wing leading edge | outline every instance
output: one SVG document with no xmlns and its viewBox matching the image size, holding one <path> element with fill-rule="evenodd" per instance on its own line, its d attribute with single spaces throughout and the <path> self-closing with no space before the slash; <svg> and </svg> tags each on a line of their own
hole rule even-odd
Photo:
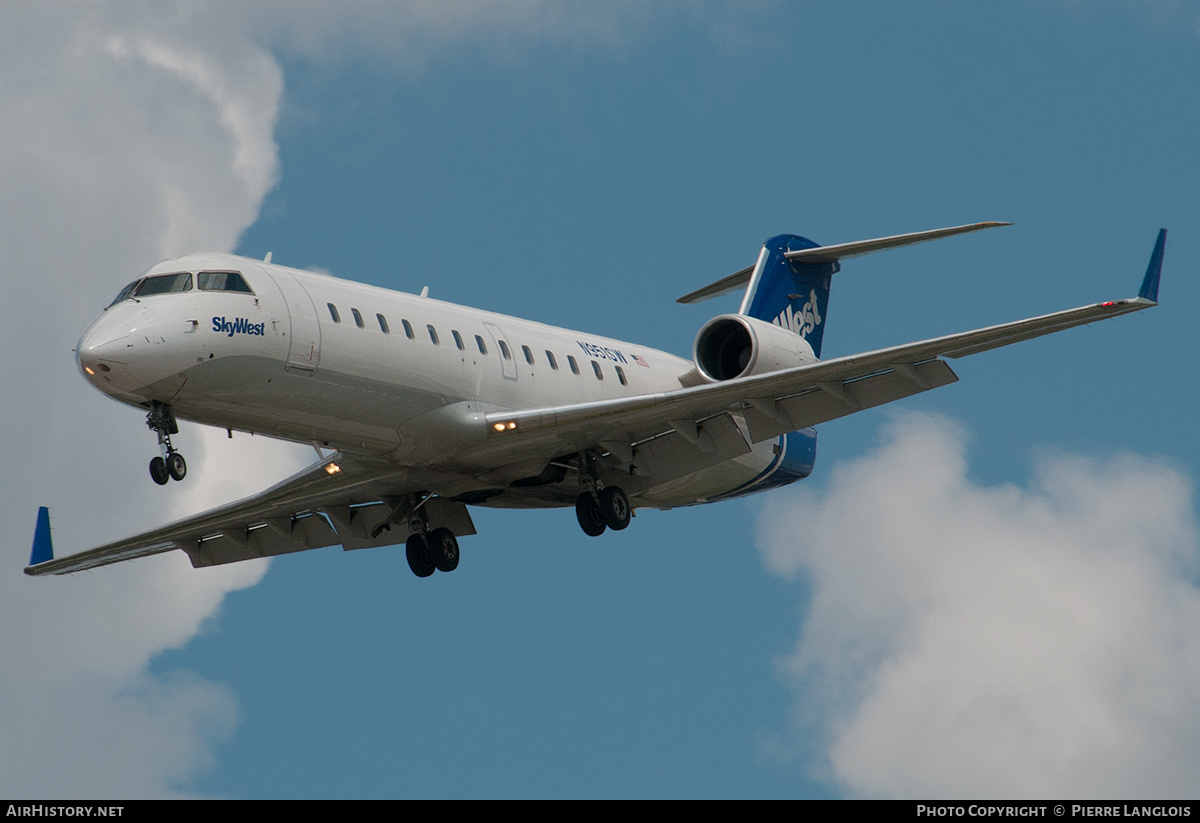
<svg viewBox="0 0 1200 823">
<path fill-rule="evenodd" d="M 28 575 L 65 574 L 178 549 L 185 551 L 195 567 L 217 565 L 257 557 L 265 557 L 339 544 L 348 550 L 403 543 L 409 532 L 398 533 L 404 528 L 397 514 L 413 491 L 402 466 L 384 459 L 358 458 L 334 453 L 263 492 L 153 530 L 60 559 L 53 559 L 45 509 L 40 510 L 31 563 L 24 571 Z M 463 504 L 433 498 L 425 503 L 426 511 L 458 535 L 475 533 Z"/>
<path fill-rule="evenodd" d="M 689 439 L 702 440 L 706 422 L 734 410 L 744 414 L 753 443 L 956 381 L 957 377 L 941 358 L 957 358 L 1156 306 L 1166 231 L 1160 232 L 1138 297 L 1088 305 L 1060 312 L 774 372 L 678 390 L 607 401 L 486 414 L 490 442 L 501 448 L 518 438 L 526 443 L 547 438 L 577 445 L 611 443 L 630 448 L 674 430 Z"/>
</svg>

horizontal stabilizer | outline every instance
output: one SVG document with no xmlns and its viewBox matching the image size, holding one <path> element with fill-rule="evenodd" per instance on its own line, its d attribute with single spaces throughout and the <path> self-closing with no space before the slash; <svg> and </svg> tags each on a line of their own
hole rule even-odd
<svg viewBox="0 0 1200 823">
<path fill-rule="evenodd" d="M 843 259 L 960 234 L 972 232 L 984 229 L 1011 225 L 1011 223 L 990 221 L 954 227 L 905 234 L 882 238 L 800 250 L 786 253 L 788 260 L 810 263 L 832 262 Z"/>
<path fill-rule="evenodd" d="M 700 302 L 728 293 L 744 286 L 748 283 L 755 267 L 749 266 L 695 291 L 678 298 L 676 302 L 682 304 L 690 304 Z"/>
<path fill-rule="evenodd" d="M 965 225 L 840 244 L 785 252 L 784 256 L 790 261 L 802 263 L 827 263 L 875 252 L 995 227 L 1011 225 L 1005 222 L 988 221 Z M 754 266 L 747 267 L 677 299 L 678 303 L 689 304 L 703 301 L 743 287 L 750 281 Z"/>
</svg>

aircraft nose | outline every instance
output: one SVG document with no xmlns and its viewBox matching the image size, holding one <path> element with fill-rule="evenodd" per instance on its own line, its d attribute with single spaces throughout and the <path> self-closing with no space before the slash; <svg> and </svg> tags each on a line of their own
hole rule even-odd
<svg viewBox="0 0 1200 823">
<path fill-rule="evenodd" d="M 77 348 L 77 360 L 81 369 L 89 376 L 94 376 L 100 373 L 111 373 L 114 367 L 127 365 L 129 351 L 132 345 L 129 333 L 113 336 L 107 335 L 85 334 Z M 110 339 L 101 340 L 102 336 Z"/>
<path fill-rule="evenodd" d="M 83 334 L 76 348 L 76 358 L 79 369 L 90 383 L 105 393 L 128 391 L 138 387 L 138 381 L 132 373 L 130 367 L 135 351 L 132 319 L 107 312 L 93 323 Z"/>
</svg>

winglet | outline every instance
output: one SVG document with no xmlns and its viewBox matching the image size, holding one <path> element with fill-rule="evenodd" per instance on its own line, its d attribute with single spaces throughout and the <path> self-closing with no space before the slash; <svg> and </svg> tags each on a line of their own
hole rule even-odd
<svg viewBox="0 0 1200 823">
<path fill-rule="evenodd" d="M 53 560 L 53 552 L 48 507 L 39 507 L 30 561 L 30 567 L 38 564 Z"/>
<path fill-rule="evenodd" d="M 1160 230 L 1138 297 L 1157 303 L 1160 278 L 1164 252 L 1166 228 Z"/>
</svg>

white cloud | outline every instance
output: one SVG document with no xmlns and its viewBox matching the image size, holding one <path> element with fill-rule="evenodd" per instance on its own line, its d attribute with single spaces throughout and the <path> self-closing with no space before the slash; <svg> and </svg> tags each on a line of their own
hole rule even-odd
<svg viewBox="0 0 1200 823">
<path fill-rule="evenodd" d="M 94 393 L 76 374 L 71 350 L 85 324 L 141 269 L 161 259 L 192 250 L 229 250 L 252 221 L 279 174 L 274 132 L 284 83 L 279 65 L 263 43 L 320 56 L 372 55 L 420 65 L 435 50 L 467 40 L 502 49 L 532 41 L 620 44 L 626 30 L 653 15 L 634 3 L 615 6 L 542 0 L 501 4 L 471 0 L 440 3 L 235 3 L 100 1 L 70 3 L 10 2 L 0 5 L 0 244 L 4 251 L 5 289 L 0 315 L 10 353 L 0 417 L 9 436 L 0 500 L 11 537 L 0 592 L 6 630 L 0 641 L 0 739 L 0 792 L 20 797 L 164 796 L 183 792 L 236 721 L 236 699 L 222 687 L 182 675 L 151 676 L 147 666 L 156 653 L 186 644 L 218 610 L 225 594 L 261 580 L 265 562 L 195 571 L 178 552 L 65 579 L 30 579 L 16 572 L 26 561 L 37 505 L 51 505 L 57 552 L 75 552 L 263 487 L 312 458 L 301 449 L 186 427 L 177 442 L 191 463 L 187 482 L 159 489 L 149 482 L 145 466 L 157 446 L 137 414 Z"/>
<path fill-rule="evenodd" d="M 292 52 L 320 58 L 343 58 L 366 51 L 374 58 L 388 59 L 411 66 L 419 66 L 451 45 L 461 49 L 465 43 L 491 54 L 513 53 L 514 47 L 525 48 L 534 43 L 547 43 L 578 48 L 620 48 L 653 21 L 670 19 L 671 12 L 696 4 L 674 2 L 650 4 L 635 0 L 596 3 L 585 0 L 510 0 L 501 4 L 488 0 L 441 0 L 437 2 L 381 0 L 350 0 L 335 6 L 315 0 L 254 4 L 245 10 L 248 25 L 265 38 Z"/>
<path fill-rule="evenodd" d="M 909 417 L 893 426 L 879 450 L 834 469 L 826 491 L 803 490 L 771 502 L 762 519 L 761 540 L 768 565 L 780 574 L 811 580 L 813 600 L 795 648 L 781 668 L 798 695 L 793 730 L 782 746 L 819 749 L 818 771 L 855 795 L 893 797 L 1194 797 L 1200 765 L 1200 592 L 1195 583 L 1200 550 L 1189 482 L 1169 467 L 1130 454 L 1098 461 L 1060 455 L 1041 460 L 1028 487 L 979 485 L 969 478 L 962 433 L 945 420 Z"/>
<path fill-rule="evenodd" d="M 263 562 L 195 572 L 182 554 L 166 555 L 71 578 L 31 579 L 23 575 L 37 505 L 51 505 L 58 551 L 71 552 L 162 522 L 230 494 L 208 463 L 202 437 L 190 440 L 194 476 L 179 488 L 160 490 L 149 482 L 144 465 L 157 447 L 135 411 L 120 407 L 86 387 L 75 371 L 71 349 L 84 326 L 130 278 L 156 260 L 191 249 L 231 249 L 278 176 L 273 131 L 283 85 L 274 58 L 236 31 L 210 24 L 185 30 L 166 3 L 126 20 L 130 7 L 107 3 L 60 5 L 10 3 L 0 7 L 0 123 L 0 246 L 5 252 L 5 296 L 0 311 L 9 357 L 0 414 L 9 437 L 1 500 L 10 538 L 0 587 L 6 630 L 0 640 L 0 738 L 0 791 L 11 796 L 165 796 L 184 790 L 195 773 L 211 761 L 211 746 L 233 730 L 237 704 L 225 688 L 181 674 L 151 676 L 147 665 L 156 653 L 188 642 L 232 590 L 255 584 L 266 570 Z M 243 477 L 265 483 L 289 469 L 287 459 L 264 472 L 261 461 Z"/>
</svg>

